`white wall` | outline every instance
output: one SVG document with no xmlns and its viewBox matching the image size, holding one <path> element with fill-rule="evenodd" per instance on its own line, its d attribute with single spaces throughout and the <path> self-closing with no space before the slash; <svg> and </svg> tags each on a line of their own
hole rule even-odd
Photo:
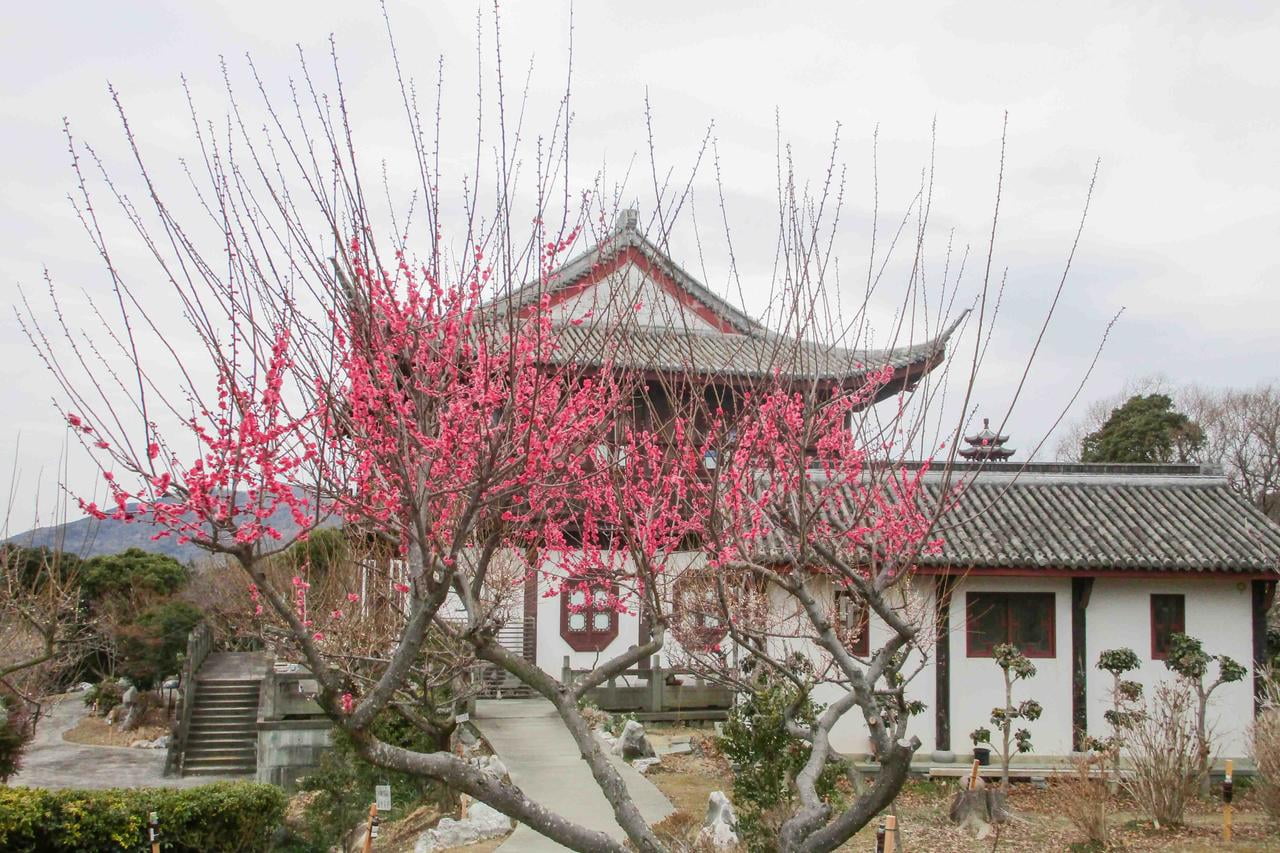
<svg viewBox="0 0 1280 853">
<path fill-rule="evenodd" d="M 1141 578 L 1125 579 L 1098 578 L 1094 583 L 1086 618 L 1086 644 L 1088 664 L 1088 725 L 1090 734 L 1103 737 L 1111 732 L 1102 715 L 1110 706 L 1111 675 L 1094 667 L 1101 651 L 1125 646 L 1136 652 L 1143 666 L 1126 677 L 1143 684 L 1146 695 L 1159 682 L 1171 680 L 1172 674 L 1161 661 L 1151 659 L 1149 596 L 1153 594 L 1185 594 L 1185 627 L 1188 634 L 1201 640 L 1208 654 L 1227 654 L 1250 670 L 1244 680 L 1217 688 L 1210 703 L 1208 718 L 1217 735 L 1214 746 L 1222 757 L 1240 757 L 1247 754 L 1247 730 L 1253 716 L 1253 682 L 1251 584 L 1228 578 Z M 1216 667 L 1211 667 L 1210 680 L 1216 676 Z"/>
<path fill-rule="evenodd" d="M 686 328 L 703 331 L 716 331 L 714 327 L 692 310 L 686 308 L 674 297 L 633 264 L 628 262 L 621 268 L 581 293 L 554 306 L 549 313 L 552 320 L 559 322 L 581 318 L 589 311 L 593 312 L 592 322 L 621 321 L 642 327 L 657 327 Z"/>
<path fill-rule="evenodd" d="M 934 714 L 935 676 L 932 639 L 935 630 L 932 620 L 934 605 L 934 582 L 932 578 L 922 577 L 911 580 L 899 602 L 907 607 L 912 618 L 923 619 L 926 623 L 924 631 L 924 653 L 912 652 L 902 673 L 907 676 L 917 672 L 909 683 L 907 694 L 909 699 L 923 701 L 926 707 L 923 713 L 910 719 L 907 734 L 921 739 L 921 753 L 927 755 L 934 747 L 935 718 Z M 867 727 L 860 711 L 856 708 L 843 716 L 832 729 L 831 738 L 833 746 L 842 753 L 860 755 L 870 752 L 871 745 Z M 889 627 L 873 612 L 869 617 L 870 647 L 872 652 L 883 646 L 890 636 Z M 848 691 L 841 684 L 822 684 L 815 690 L 814 699 L 821 704 L 830 704 Z M 825 580 L 815 581 L 815 590 L 827 606 L 831 605 L 832 585 Z M 817 654 L 811 647 L 810 654 Z"/>
<path fill-rule="evenodd" d="M 1044 710 L 1038 721 L 1021 725 L 1030 731 L 1034 755 L 1068 755 L 1072 748 L 1071 635 L 1071 580 L 1063 578 L 972 577 L 964 579 L 955 586 L 950 605 L 950 652 L 951 750 L 962 756 L 973 747 L 968 734 L 981 725 L 991 729 L 990 717 L 992 709 L 1004 703 L 1004 675 L 992 658 L 968 658 L 966 638 L 966 593 L 974 591 L 1011 592 L 1052 592 L 1055 596 L 1055 658 L 1032 658 L 1037 670 L 1037 676 L 1014 685 L 1013 704 L 1029 698 L 1039 701 Z"/>
</svg>

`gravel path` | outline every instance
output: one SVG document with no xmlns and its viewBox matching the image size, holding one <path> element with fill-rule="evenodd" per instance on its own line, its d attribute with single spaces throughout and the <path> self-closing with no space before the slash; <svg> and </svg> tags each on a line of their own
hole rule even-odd
<svg viewBox="0 0 1280 853">
<path fill-rule="evenodd" d="M 163 771 L 167 750 L 87 745 L 63 740 L 63 734 L 75 726 L 88 712 L 79 693 L 46 700 L 53 703 L 38 724 L 36 734 L 24 755 L 20 772 L 9 781 L 10 786 L 59 788 L 166 787 L 193 787 L 214 781 L 219 777 L 164 778 Z"/>
</svg>

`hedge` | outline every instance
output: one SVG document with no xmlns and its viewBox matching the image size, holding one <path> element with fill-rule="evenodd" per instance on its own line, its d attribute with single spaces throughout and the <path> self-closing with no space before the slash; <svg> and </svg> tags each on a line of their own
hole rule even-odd
<svg viewBox="0 0 1280 853">
<path fill-rule="evenodd" d="M 151 788 L 88 790 L 56 790 L 0 787 L 0 850 L 36 853 L 60 853 L 72 851 L 121 851 L 145 853 L 150 850 L 147 831 L 149 812 L 157 811 L 163 851 L 178 853 L 261 851 L 271 849 L 273 835 L 282 822 L 286 801 L 284 793 L 275 786 L 243 782 L 224 782 L 186 789 Z"/>
</svg>

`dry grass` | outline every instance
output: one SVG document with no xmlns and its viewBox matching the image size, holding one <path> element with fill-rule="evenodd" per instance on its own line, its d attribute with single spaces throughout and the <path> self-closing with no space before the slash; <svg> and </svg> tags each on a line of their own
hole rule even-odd
<svg viewBox="0 0 1280 853">
<path fill-rule="evenodd" d="M 161 706 L 148 710 L 141 724 L 131 731 L 121 731 L 107 724 L 103 717 L 86 716 L 75 726 L 62 734 L 65 741 L 98 746 L 127 747 L 139 740 L 152 741 L 159 737 L 169 734 L 170 727 L 165 711 Z"/>
<path fill-rule="evenodd" d="M 1104 807 L 1109 819 L 1110 849 L 1172 853 L 1208 853 L 1212 851 L 1280 851 L 1280 836 L 1271 832 L 1256 791 L 1237 792 L 1233 843 L 1221 843 L 1221 805 L 1215 801 L 1194 801 L 1187 806 L 1184 827 L 1155 829 L 1126 795 L 1107 796 Z M 700 826 L 710 792 L 719 789 L 731 794 L 733 777 L 727 765 L 706 742 L 710 734 L 696 729 L 662 729 L 654 733 L 691 735 L 702 747 L 701 753 L 665 757 L 650 777 L 678 811 L 659 827 L 692 837 Z M 946 813 L 956 785 L 919 779 L 908 784 L 895 803 L 905 849 L 911 853 L 951 853 L 955 851 L 991 851 L 992 839 L 979 842 L 950 824 Z M 1014 784 L 1010 792 L 1010 805 L 1019 819 L 1002 829 L 997 850 L 1013 853 L 1078 850 L 1085 839 L 1066 814 L 1058 786 L 1044 791 L 1025 784 Z M 840 849 L 851 853 L 875 849 L 875 826 L 872 822 Z"/>
<path fill-rule="evenodd" d="M 1251 734 L 1253 756 L 1259 775 L 1255 785 L 1260 805 L 1274 823 L 1280 826 L 1280 708 L 1273 705 L 1266 708 L 1254 723 Z"/>
<path fill-rule="evenodd" d="M 1108 766 L 1112 756 L 1104 753 L 1081 758 L 1075 758 L 1070 761 L 1071 774 L 1053 779 L 1052 788 L 1057 797 L 1063 814 L 1083 841 L 1104 848 L 1110 841 L 1109 816 L 1112 798 L 1108 791 Z"/>
</svg>

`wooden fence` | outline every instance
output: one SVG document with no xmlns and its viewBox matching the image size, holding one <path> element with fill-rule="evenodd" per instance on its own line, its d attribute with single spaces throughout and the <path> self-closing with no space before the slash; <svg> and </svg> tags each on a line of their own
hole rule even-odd
<svg viewBox="0 0 1280 853">
<path fill-rule="evenodd" d="M 724 720 L 734 701 L 734 690 L 707 682 L 701 676 L 685 670 L 661 667 L 659 656 L 653 656 L 649 668 L 639 668 L 623 671 L 603 684 L 587 692 L 586 698 L 603 710 L 615 713 L 632 713 L 641 721 Z M 588 670 L 572 670 L 568 656 L 564 656 L 561 679 L 567 684 Z"/>
</svg>

